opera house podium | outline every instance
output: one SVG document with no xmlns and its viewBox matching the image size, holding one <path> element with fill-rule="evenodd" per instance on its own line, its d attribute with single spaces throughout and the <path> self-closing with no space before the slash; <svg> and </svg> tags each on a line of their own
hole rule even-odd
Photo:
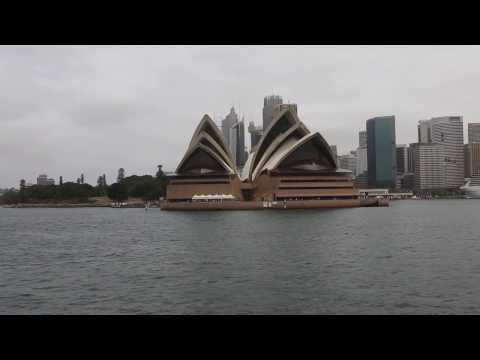
<svg viewBox="0 0 480 360">
<path fill-rule="evenodd" d="M 178 165 L 174 174 L 170 175 L 165 200 L 160 201 L 160 208 L 164 210 L 228 210 L 276 208 L 280 209 L 303 208 L 321 208 L 378 206 L 378 199 L 361 199 L 358 191 L 354 186 L 350 172 L 338 168 L 330 147 L 319 132 L 311 133 L 294 112 L 286 108 L 276 116 L 264 133 L 258 144 L 253 148 L 241 172 L 236 167 L 231 153 L 224 141 L 221 132 L 209 116 L 205 115 L 196 129 L 185 154 Z"/>
</svg>

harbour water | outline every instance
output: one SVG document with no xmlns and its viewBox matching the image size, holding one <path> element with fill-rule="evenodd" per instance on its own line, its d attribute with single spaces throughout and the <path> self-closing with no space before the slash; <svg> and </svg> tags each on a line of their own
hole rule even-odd
<svg viewBox="0 0 480 360">
<path fill-rule="evenodd" d="M 159 210 L 94 208 L 66 209 L 0 209 L 0 314 L 480 314 L 480 200 L 399 200 L 385 208 L 204 212 L 163 212 Z"/>
</svg>

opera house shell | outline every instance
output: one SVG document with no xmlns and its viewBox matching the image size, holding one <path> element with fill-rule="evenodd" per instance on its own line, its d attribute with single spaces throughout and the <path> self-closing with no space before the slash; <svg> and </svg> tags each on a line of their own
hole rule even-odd
<svg viewBox="0 0 480 360">
<path fill-rule="evenodd" d="M 249 209 L 269 207 L 288 208 L 367 206 L 359 197 L 359 193 L 354 187 L 349 171 L 338 169 L 331 148 L 319 132 L 311 133 L 294 112 L 287 108 L 276 116 L 264 133 L 258 144 L 251 151 L 242 170 L 237 169 L 229 149 L 224 142 L 222 134 L 210 117 L 206 114 L 201 120 L 194 133 L 187 150 L 177 167 L 175 174 L 169 176 L 166 198 L 160 206 L 164 209 Z M 220 200 L 215 201 L 197 202 L 198 198 L 214 199 L 216 195 Z M 228 197 L 230 201 L 221 200 Z"/>
</svg>

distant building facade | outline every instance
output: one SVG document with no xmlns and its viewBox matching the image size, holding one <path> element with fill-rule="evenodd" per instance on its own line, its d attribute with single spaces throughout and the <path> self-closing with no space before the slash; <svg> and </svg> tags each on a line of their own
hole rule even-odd
<svg viewBox="0 0 480 360">
<path fill-rule="evenodd" d="M 51 178 L 47 178 L 49 177 L 45 174 L 42 174 L 37 177 L 37 185 L 42 186 L 51 185 L 55 185 L 55 180 Z"/>
<path fill-rule="evenodd" d="M 368 172 L 368 184 L 369 188 L 388 188 L 392 189 L 396 187 L 396 150 L 395 127 L 395 116 L 384 116 L 382 117 L 377 117 L 367 120 L 366 126 L 367 128 L 367 150 Z"/>
<path fill-rule="evenodd" d="M 368 170 L 368 157 L 367 148 L 358 148 L 356 151 L 356 170 L 355 172 L 357 176 L 363 174 L 367 174 Z"/>
<path fill-rule="evenodd" d="M 469 123 L 468 126 L 468 143 L 471 144 L 476 143 L 480 143 L 480 123 Z"/>
<path fill-rule="evenodd" d="M 245 164 L 248 154 L 245 150 L 245 131 L 244 118 L 242 121 L 235 123 L 230 130 L 229 147 L 233 157 L 233 159 L 237 167 L 241 168 Z"/>
<path fill-rule="evenodd" d="M 457 188 L 463 185 L 465 172 L 464 169 L 465 164 L 464 153 L 463 119 L 461 116 L 447 116 L 443 117 L 438 117 L 427 120 L 420 121 L 418 127 L 419 143 L 435 143 L 444 146 L 444 157 L 443 161 L 445 168 L 445 179 L 444 183 L 446 188 Z"/>
<path fill-rule="evenodd" d="M 362 188 L 368 187 L 368 163 L 367 140 L 367 131 L 359 131 L 359 145 L 356 151 L 356 176 L 361 178 L 358 182 L 358 186 L 362 186 Z"/>
<path fill-rule="evenodd" d="M 338 166 L 342 169 L 346 169 L 351 171 L 354 176 L 356 175 L 356 152 L 351 150 L 350 154 L 338 156 Z"/>
<path fill-rule="evenodd" d="M 271 95 L 264 98 L 263 115 L 263 130 L 265 131 L 268 127 L 272 121 L 274 117 L 274 113 L 276 106 L 283 104 L 283 100 L 281 96 L 275 95 Z"/>
<path fill-rule="evenodd" d="M 396 164 L 397 168 L 397 174 L 403 174 L 408 172 L 408 167 L 409 169 L 408 162 L 408 147 L 409 146 L 401 144 L 403 145 L 397 145 L 396 150 L 396 160 L 397 160 Z"/>
<path fill-rule="evenodd" d="M 411 148 L 407 145 L 401 144 L 403 145 L 397 145 L 396 151 L 396 155 L 397 179 L 397 189 L 412 190 L 414 187 L 414 174 L 413 157 L 414 155 Z"/>
<path fill-rule="evenodd" d="M 414 155 L 415 172 L 414 181 L 414 188 L 418 191 L 442 189 L 446 188 L 446 180 L 445 153 L 444 147 L 442 144 L 434 143 L 416 143 L 411 145 Z"/>
<path fill-rule="evenodd" d="M 221 127 L 224 140 L 232 155 L 235 163 L 237 167 L 241 167 L 245 164 L 247 157 L 245 150 L 245 122 L 243 118 L 240 122 L 233 106 L 228 114 L 222 122 Z"/>
<path fill-rule="evenodd" d="M 251 144 L 250 148 L 252 152 L 254 148 L 257 145 L 260 140 L 262 136 L 263 132 L 262 128 L 259 126 L 255 126 L 254 122 L 250 122 L 249 125 L 248 130 L 250 134 Z"/>
<path fill-rule="evenodd" d="M 478 186 L 480 185 L 480 143 L 465 144 L 465 177 L 471 179 L 471 185 Z"/>
<path fill-rule="evenodd" d="M 239 121 L 238 116 L 235 111 L 234 107 L 232 107 L 228 115 L 222 120 L 221 124 L 221 128 L 224 139 L 224 140 L 229 148 L 230 146 L 230 132 L 233 126 Z"/>
<path fill-rule="evenodd" d="M 414 149 L 410 143 L 410 145 L 407 150 L 408 158 L 408 173 L 414 173 L 415 169 L 415 164 L 414 159 L 415 161 Z"/>
<path fill-rule="evenodd" d="M 367 148 L 367 131 L 360 131 L 359 134 L 359 148 Z"/>
</svg>

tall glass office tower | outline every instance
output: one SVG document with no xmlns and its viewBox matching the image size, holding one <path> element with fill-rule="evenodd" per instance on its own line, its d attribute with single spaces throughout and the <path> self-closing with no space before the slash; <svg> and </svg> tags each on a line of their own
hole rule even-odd
<svg viewBox="0 0 480 360">
<path fill-rule="evenodd" d="M 395 128 L 395 116 L 384 116 L 382 117 L 377 117 L 367 120 L 366 126 L 367 130 L 367 151 L 368 173 L 368 184 L 369 188 L 395 188 L 396 182 L 396 151 Z"/>
</svg>

